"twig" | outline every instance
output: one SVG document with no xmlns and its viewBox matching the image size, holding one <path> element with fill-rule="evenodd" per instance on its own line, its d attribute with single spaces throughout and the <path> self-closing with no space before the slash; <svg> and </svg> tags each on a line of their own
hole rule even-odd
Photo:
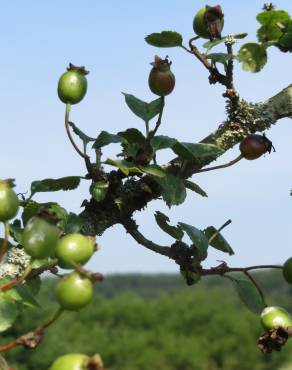
<svg viewBox="0 0 292 370">
<path fill-rule="evenodd" d="M 32 349 L 36 348 L 40 343 L 43 337 L 45 330 L 49 327 L 54 323 L 55 323 L 62 313 L 63 309 L 59 308 L 50 320 L 42 325 L 31 331 L 23 335 L 17 339 L 4 345 L 0 346 L 0 352 L 6 352 L 10 350 L 18 345 L 21 345 L 27 348 Z"/>
<path fill-rule="evenodd" d="M 245 272 L 253 270 L 266 269 L 282 269 L 282 266 L 278 265 L 258 265 L 246 267 L 235 267 L 235 268 L 227 266 L 226 262 L 219 265 L 220 266 L 209 268 L 211 269 L 201 269 L 199 273 L 203 276 L 210 275 L 223 275 L 227 273 L 234 272 Z"/>
</svg>

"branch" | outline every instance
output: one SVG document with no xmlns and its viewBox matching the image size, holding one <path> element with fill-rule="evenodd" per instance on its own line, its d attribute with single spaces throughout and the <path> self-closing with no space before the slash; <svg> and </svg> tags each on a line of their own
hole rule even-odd
<svg viewBox="0 0 292 370">
<path fill-rule="evenodd" d="M 228 116 L 227 120 L 220 124 L 217 129 L 202 140 L 201 143 L 207 143 L 217 145 L 225 151 L 229 150 L 244 139 L 249 133 L 262 132 L 268 129 L 280 119 L 286 117 L 292 118 L 292 84 L 279 93 L 262 103 L 249 103 L 244 100 L 240 100 L 234 109 L 232 102 L 228 101 Z M 124 206 L 122 217 L 131 217 L 134 212 L 141 210 L 151 201 L 160 197 L 161 195 L 160 189 L 150 176 L 145 176 L 138 181 L 129 180 L 119 186 L 117 194 L 123 197 Z M 92 201 L 85 204 L 85 209 L 80 215 L 84 221 L 83 232 L 88 235 L 100 235 L 107 229 L 115 224 L 120 223 L 121 217 L 121 213 L 114 200 L 110 201 L 96 203 Z M 213 161 L 207 160 L 203 161 L 200 165 L 190 161 L 185 161 L 175 158 L 164 166 L 165 170 L 175 175 L 179 175 L 185 179 L 189 177 Z M 181 171 L 183 163 L 184 161 L 184 166 L 183 171 Z M 145 190 L 145 183 L 147 186 L 148 191 Z"/>
<path fill-rule="evenodd" d="M 53 317 L 42 325 L 31 331 L 23 335 L 14 341 L 10 342 L 5 345 L 0 346 L 0 352 L 6 352 L 19 345 L 21 345 L 29 349 L 33 349 L 37 347 L 40 343 L 43 337 L 45 330 L 49 327 L 54 323 L 55 323 L 62 313 L 63 311 L 60 307 L 56 312 Z"/>
<path fill-rule="evenodd" d="M 227 273 L 236 272 L 241 272 L 245 273 L 252 270 L 267 269 L 282 269 L 282 266 L 278 265 L 258 265 L 246 267 L 230 267 L 224 262 L 219 265 L 220 266 L 212 267 L 209 269 L 201 269 L 199 273 L 203 276 L 210 275 L 223 275 Z"/>
</svg>

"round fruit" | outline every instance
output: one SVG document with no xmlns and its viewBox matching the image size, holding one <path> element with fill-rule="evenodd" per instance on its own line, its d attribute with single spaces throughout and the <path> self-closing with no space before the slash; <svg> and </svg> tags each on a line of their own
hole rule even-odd
<svg viewBox="0 0 292 370">
<path fill-rule="evenodd" d="M 272 147 L 275 150 L 272 144 L 272 143 L 265 135 L 251 134 L 246 137 L 240 144 L 239 148 L 241 153 L 243 157 L 249 160 L 253 160 L 258 158 L 267 152 L 271 153 Z"/>
<path fill-rule="evenodd" d="M 93 284 L 91 280 L 83 276 L 76 272 L 74 272 L 65 276 L 58 284 L 56 290 L 56 296 L 59 303 L 62 308 L 73 311 L 78 310 L 86 306 L 92 301 L 93 297 Z"/>
<path fill-rule="evenodd" d="M 90 193 L 97 203 L 98 202 L 102 201 L 105 197 L 107 193 L 109 185 L 106 181 L 99 181 L 92 183 L 92 185 L 90 187 Z"/>
<path fill-rule="evenodd" d="M 171 62 L 169 62 L 167 58 L 163 60 L 159 57 L 155 56 L 155 62 L 150 64 L 154 66 L 150 72 L 148 82 L 151 91 L 155 94 L 159 96 L 165 96 L 169 94 L 173 91 L 175 84 L 175 75 L 171 72 L 170 68 Z"/>
<path fill-rule="evenodd" d="M 77 67 L 71 64 L 67 70 L 60 78 L 58 84 L 58 95 L 61 101 L 65 103 L 75 104 L 80 102 L 84 97 L 86 93 L 87 89 L 87 80 L 85 76 L 88 72 L 86 71 L 84 67 Z"/>
<path fill-rule="evenodd" d="M 0 180 L 0 221 L 2 222 L 6 222 L 16 216 L 19 206 L 19 200 L 16 194 L 12 188 L 13 186 L 13 180 Z"/>
<path fill-rule="evenodd" d="M 86 365 L 89 359 L 89 357 L 83 354 L 75 353 L 71 353 L 60 357 L 56 359 L 49 369 L 50 370 L 86 370 Z"/>
<path fill-rule="evenodd" d="M 224 23 L 224 19 L 222 11 L 218 7 L 206 7 L 200 9 L 196 14 L 193 21 L 193 29 L 196 34 L 201 37 L 204 38 L 208 39 L 213 38 L 221 38 L 221 30 L 223 29 Z M 220 24 L 220 28 L 219 32 L 215 32 L 219 34 L 215 37 L 217 35 L 211 35 L 207 25 L 206 18 L 206 11 L 209 9 L 210 12 L 210 8 L 216 10 L 216 8 L 219 10 L 219 15 L 221 12 L 222 16 L 219 20 Z"/>
<path fill-rule="evenodd" d="M 275 329 L 279 327 L 287 327 L 292 326 L 292 320 L 290 314 L 284 309 L 280 307 L 267 307 L 262 311 L 261 316 L 261 323 L 264 329 L 267 330 Z"/>
<path fill-rule="evenodd" d="M 55 248 L 59 238 L 60 230 L 56 226 L 41 218 L 37 216 L 33 216 L 27 223 L 23 231 L 22 240 L 22 244 L 27 254 L 36 259 L 40 259 L 48 257 L 53 256 L 55 252 Z"/>
<path fill-rule="evenodd" d="M 56 256 L 58 259 L 58 265 L 63 268 L 67 269 L 74 268 L 74 264 L 79 264 L 83 265 L 90 259 L 94 251 L 94 245 L 92 241 L 88 238 L 81 234 L 76 233 L 74 234 L 69 234 L 59 239 L 56 248 Z"/>
<path fill-rule="evenodd" d="M 284 263 L 283 268 L 283 275 L 285 280 L 290 284 L 292 284 L 292 257 L 291 257 Z"/>
</svg>

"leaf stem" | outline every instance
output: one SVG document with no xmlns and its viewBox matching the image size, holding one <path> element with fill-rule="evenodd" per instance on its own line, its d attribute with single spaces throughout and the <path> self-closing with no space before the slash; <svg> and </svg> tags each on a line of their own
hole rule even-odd
<svg viewBox="0 0 292 370">
<path fill-rule="evenodd" d="M 8 247 L 8 242 L 10 234 L 9 222 L 5 222 L 4 225 L 4 238 L 0 251 L 0 261 L 2 260 L 3 256 L 6 252 Z"/>
<path fill-rule="evenodd" d="M 153 131 L 149 133 L 148 138 L 150 138 L 150 139 L 154 137 L 158 129 L 161 124 L 163 112 L 165 104 L 165 97 L 163 96 L 161 96 L 161 103 L 160 110 L 157 122 L 156 121 L 156 125 Z"/>
</svg>

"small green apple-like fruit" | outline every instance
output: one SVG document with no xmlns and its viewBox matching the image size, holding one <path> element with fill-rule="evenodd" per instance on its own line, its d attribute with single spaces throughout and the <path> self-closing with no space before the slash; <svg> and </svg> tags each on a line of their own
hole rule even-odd
<svg viewBox="0 0 292 370">
<path fill-rule="evenodd" d="M 92 183 L 90 187 L 90 193 L 97 203 L 98 202 L 103 201 L 106 196 L 108 189 L 109 185 L 108 182 L 104 181 L 99 181 Z"/>
<path fill-rule="evenodd" d="M 206 39 L 221 38 L 221 31 L 224 25 L 224 17 L 220 6 L 211 7 L 207 6 L 200 9 L 196 14 L 193 21 L 193 29 L 196 34 L 201 37 Z M 211 27 L 208 30 L 207 20 L 205 16 L 214 21 L 209 23 Z M 209 33 L 211 29 L 213 34 Z"/>
<path fill-rule="evenodd" d="M 62 356 L 56 359 L 49 369 L 50 370 L 87 370 L 86 365 L 89 359 L 89 357 L 83 354 L 77 353 L 71 353 Z"/>
<path fill-rule="evenodd" d="M 80 102 L 84 97 L 86 93 L 87 89 L 87 83 L 86 74 L 88 74 L 84 67 L 79 67 L 75 66 L 70 63 L 68 68 L 66 72 L 60 77 L 58 84 L 58 95 L 61 101 L 66 104 L 76 104 Z"/>
<path fill-rule="evenodd" d="M 60 232 L 57 226 L 51 224 L 47 221 L 37 216 L 33 216 L 27 223 L 24 229 L 22 236 L 22 244 L 26 253 L 32 257 L 37 259 L 41 259 L 53 256 L 55 252 L 55 248 L 59 238 Z"/>
<path fill-rule="evenodd" d="M 94 295 L 93 284 L 91 280 L 87 278 L 76 272 L 73 272 L 63 278 L 57 285 L 56 290 L 56 294 L 57 300 L 62 308 L 68 310 L 74 311 L 82 308 L 89 304 L 92 300 Z"/>
<path fill-rule="evenodd" d="M 283 268 L 283 275 L 285 280 L 290 284 L 292 284 L 292 257 L 291 257 L 284 263 Z"/>
<path fill-rule="evenodd" d="M 16 216 L 19 206 L 19 201 L 17 196 L 13 189 L 12 189 L 14 185 L 12 179 L 8 179 L 6 180 L 0 180 L 0 221 L 2 222 L 6 222 Z"/>
<path fill-rule="evenodd" d="M 267 307 L 262 311 L 261 316 L 261 324 L 265 330 L 269 330 L 278 328 L 279 327 L 288 327 L 292 325 L 292 319 L 289 313 L 284 309 L 280 307 L 274 306 L 269 306 L 271 307 Z"/>
<path fill-rule="evenodd" d="M 150 72 L 148 80 L 148 84 L 151 91 L 155 94 L 159 96 L 165 96 L 170 94 L 173 90 L 175 86 L 175 77 L 170 68 L 171 62 L 166 58 L 164 60 L 157 56 L 155 56 L 155 61 L 151 64 L 153 67 Z"/>
<path fill-rule="evenodd" d="M 58 259 L 58 265 L 65 269 L 69 269 L 74 268 L 74 264 L 79 264 L 84 265 L 91 257 L 94 252 L 94 245 L 92 241 L 84 235 L 76 233 L 68 234 L 60 239 L 59 240 L 56 247 L 56 256 Z"/>
</svg>

